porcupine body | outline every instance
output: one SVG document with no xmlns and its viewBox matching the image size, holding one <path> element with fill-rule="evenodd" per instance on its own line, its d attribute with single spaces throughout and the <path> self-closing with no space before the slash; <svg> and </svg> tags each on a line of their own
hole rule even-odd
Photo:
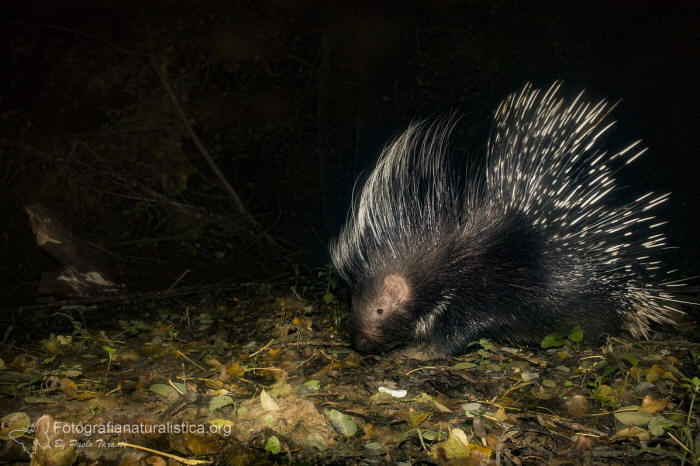
<svg viewBox="0 0 700 466">
<path fill-rule="evenodd" d="M 484 168 L 479 173 L 451 159 L 447 142 L 454 120 L 414 124 L 384 150 L 364 185 L 343 229 L 330 248 L 336 269 L 352 290 L 350 325 L 353 347 L 364 352 L 377 352 L 414 341 L 432 344 L 440 354 L 459 353 L 470 342 L 483 337 L 533 344 L 552 331 L 566 331 L 579 324 L 591 338 L 625 328 L 635 337 L 646 337 L 651 322 L 670 323 L 678 310 L 664 283 L 668 278 L 657 257 L 666 240 L 652 210 L 669 196 L 649 193 L 623 206 L 610 206 L 608 197 L 615 189 L 614 169 L 630 162 L 646 150 L 637 141 L 618 153 L 606 153 L 599 145 L 600 136 L 614 123 L 606 118 L 612 106 L 605 101 L 592 105 L 580 95 L 572 100 L 560 97 L 558 82 L 545 92 L 528 86 L 505 99 L 496 111 Z"/>
</svg>

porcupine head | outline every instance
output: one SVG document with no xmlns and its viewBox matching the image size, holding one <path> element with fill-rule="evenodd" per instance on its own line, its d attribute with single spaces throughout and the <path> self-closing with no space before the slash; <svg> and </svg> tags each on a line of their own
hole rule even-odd
<svg viewBox="0 0 700 466">
<path fill-rule="evenodd" d="M 455 176 L 457 172 L 448 167 L 445 144 L 453 123 L 442 121 L 429 128 L 419 124 L 413 126 L 384 150 L 377 166 L 369 176 L 345 227 L 331 248 L 336 269 L 352 289 L 352 311 L 348 321 L 353 347 L 364 352 L 380 352 L 429 336 L 423 319 L 443 301 L 452 261 L 447 256 L 458 247 L 449 244 L 469 196 Z M 417 335 L 422 329 L 425 335 Z"/>
<path fill-rule="evenodd" d="M 654 250 L 665 247 L 665 236 L 656 228 L 662 225 L 649 210 L 668 199 L 668 193 L 658 196 L 648 193 L 625 205 L 610 207 L 607 197 L 616 188 L 614 174 L 617 167 L 631 162 L 646 150 L 635 142 L 617 153 L 609 153 L 598 146 L 599 137 L 613 124 L 605 119 L 611 107 L 605 100 L 593 105 L 579 96 L 569 101 L 558 94 L 559 83 L 544 92 L 527 87 L 505 99 L 496 112 L 484 168 L 471 177 L 465 163 L 455 165 L 447 144 L 455 119 L 415 124 L 384 149 L 353 205 L 346 223 L 330 250 L 338 274 L 351 286 L 353 302 L 349 328 L 354 348 L 367 352 L 381 351 L 416 340 L 434 345 L 440 354 L 464 350 L 468 342 L 482 337 L 535 342 L 548 333 L 580 325 L 594 335 L 625 327 L 634 337 L 646 337 L 650 322 L 672 323 L 675 299 L 662 287 L 666 277 Z"/>
<path fill-rule="evenodd" d="M 369 352 L 389 349 L 394 346 L 411 339 L 410 329 L 414 320 L 410 311 L 411 288 L 406 278 L 398 274 L 384 274 L 378 276 L 371 285 L 353 298 L 353 307 L 350 319 L 353 346 L 362 352 Z"/>
</svg>

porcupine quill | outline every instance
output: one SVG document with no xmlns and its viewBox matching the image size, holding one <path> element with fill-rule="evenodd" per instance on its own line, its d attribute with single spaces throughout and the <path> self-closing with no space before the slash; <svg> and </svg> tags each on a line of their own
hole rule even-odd
<svg viewBox="0 0 700 466">
<path fill-rule="evenodd" d="M 452 118 L 414 124 L 385 148 L 350 211 L 347 222 L 330 248 L 335 268 L 352 290 L 350 325 L 353 346 L 363 352 L 379 352 L 414 341 L 431 344 L 441 354 L 462 352 L 469 342 L 485 337 L 516 342 L 538 342 L 545 334 L 579 325 L 592 336 L 626 329 L 635 337 L 647 337 L 651 322 L 671 323 L 680 311 L 669 274 L 657 256 L 667 241 L 652 208 L 666 201 L 670 195 L 648 193 L 622 206 L 610 206 L 609 195 L 616 189 L 615 168 L 629 164 L 646 151 L 638 140 L 617 153 L 607 153 L 600 145 L 601 136 L 615 123 L 607 118 L 612 106 L 605 99 L 595 104 L 585 101 L 582 93 L 572 100 L 560 96 L 560 82 L 543 92 L 526 85 L 523 90 L 504 99 L 495 114 L 482 176 L 473 177 L 465 162 L 458 164 L 449 155 L 448 139 L 456 121 Z"/>
</svg>

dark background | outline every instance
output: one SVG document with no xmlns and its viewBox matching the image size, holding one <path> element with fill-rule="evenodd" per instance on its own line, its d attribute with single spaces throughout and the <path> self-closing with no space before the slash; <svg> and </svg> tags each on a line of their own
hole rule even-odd
<svg viewBox="0 0 700 466">
<path fill-rule="evenodd" d="M 456 110 L 464 115 L 460 149 L 477 157 L 483 153 L 492 114 L 501 99 L 530 81 L 540 88 L 562 79 L 569 95 L 585 88 L 590 99 L 621 100 L 613 115 L 618 122 L 606 140 L 613 151 L 641 137 L 651 150 L 620 174 L 620 202 L 648 190 L 674 192 L 670 202 L 658 211 L 671 221 L 667 231 L 672 243 L 680 247 L 673 261 L 687 276 L 698 272 L 700 226 L 696 208 L 699 204 L 700 91 L 699 82 L 700 18 L 696 2 L 632 2 L 555 1 L 296 2 L 286 1 L 216 2 L 3 2 L 0 8 L 0 293 L 3 305 L 31 302 L 38 275 L 59 265 L 36 246 L 23 206 L 39 202 L 48 206 L 85 239 L 109 252 L 133 290 L 160 289 L 188 268 L 193 270 L 185 282 L 265 278 L 293 270 L 304 272 L 328 264 L 326 244 L 344 220 L 355 178 L 372 164 L 381 148 L 411 121 Z M 202 142 L 257 221 L 284 246 L 278 251 L 236 227 L 243 221 L 188 134 L 157 71 L 161 71 Z"/>
</svg>

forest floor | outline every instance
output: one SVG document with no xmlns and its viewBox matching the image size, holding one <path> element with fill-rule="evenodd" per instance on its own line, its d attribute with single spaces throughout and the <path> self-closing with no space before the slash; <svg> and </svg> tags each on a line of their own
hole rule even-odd
<svg viewBox="0 0 700 466">
<path fill-rule="evenodd" d="M 513 348 L 487 340 L 475 342 L 468 353 L 448 359 L 428 359 L 424 350 L 411 348 L 380 355 L 362 355 L 350 349 L 341 322 L 347 310 L 337 297 L 331 276 L 320 272 L 317 278 L 273 284 L 230 285 L 189 290 L 169 296 L 74 304 L 50 302 L 17 312 L 17 323 L 5 329 L 0 364 L 0 456 L 5 464 L 129 464 L 366 464 L 636 464 L 698 464 L 700 457 L 700 345 L 680 336 L 646 342 L 609 338 L 604 346 L 593 348 L 577 328 L 565 336 L 547 338 L 542 348 Z"/>
</svg>

